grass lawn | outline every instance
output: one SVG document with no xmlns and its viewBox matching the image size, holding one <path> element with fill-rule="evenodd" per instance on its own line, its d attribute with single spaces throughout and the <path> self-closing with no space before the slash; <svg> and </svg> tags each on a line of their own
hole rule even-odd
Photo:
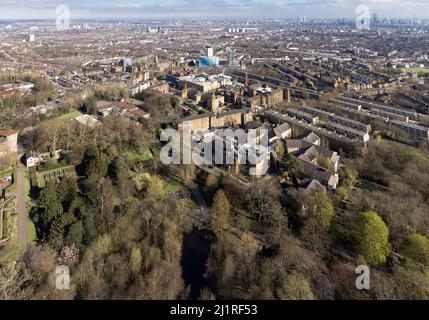
<svg viewBox="0 0 429 320">
<path fill-rule="evenodd" d="M 66 114 L 64 114 L 52 120 L 58 120 L 60 121 L 69 120 L 77 117 L 84 114 L 77 110 L 73 111 L 72 111 Z"/>
<path fill-rule="evenodd" d="M 15 190 L 17 186 L 16 171 L 16 170 L 14 167 L 12 170 L 5 172 L 1 174 L 1 177 L 12 176 L 13 176 L 13 183 L 6 188 L 6 192 L 11 192 Z"/>
<path fill-rule="evenodd" d="M 10 166 L 6 169 L 4 171 L 0 172 L 0 177 L 4 177 L 9 176 L 14 172 L 15 168 L 15 167 L 16 166 L 12 165 Z"/>
<path fill-rule="evenodd" d="M 146 161 L 152 158 L 152 155 L 149 149 L 142 154 L 139 154 L 135 152 L 131 151 L 129 151 L 122 154 L 130 161 L 134 163 L 136 163 L 140 161 Z"/>
<path fill-rule="evenodd" d="M 169 182 L 162 192 L 162 195 L 166 195 L 173 192 L 176 192 L 183 189 L 183 186 L 174 182 Z"/>
<path fill-rule="evenodd" d="M 43 121 L 36 126 L 38 126 L 55 123 L 59 123 L 76 118 L 76 117 L 84 114 L 77 110 L 75 110 L 68 113 L 62 115 L 55 118 L 49 119 L 47 119 Z"/>
<path fill-rule="evenodd" d="M 414 73 L 425 74 L 429 73 L 429 68 L 402 68 L 401 71 L 403 72 L 410 73 Z"/>
<path fill-rule="evenodd" d="M 34 224 L 28 216 L 27 218 L 27 225 L 28 243 L 30 245 L 35 245 L 36 243 L 37 238 L 36 229 Z"/>
</svg>

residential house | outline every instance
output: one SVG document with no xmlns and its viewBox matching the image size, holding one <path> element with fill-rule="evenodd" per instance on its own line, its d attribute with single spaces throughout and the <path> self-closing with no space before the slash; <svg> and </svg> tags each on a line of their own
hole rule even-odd
<svg viewBox="0 0 429 320">
<path fill-rule="evenodd" d="M 286 139 L 286 149 L 288 153 L 293 155 L 299 159 L 303 165 L 304 173 L 307 176 L 319 182 L 330 189 L 336 189 L 339 181 L 339 177 L 337 173 L 339 167 L 340 157 L 336 152 L 320 146 L 320 138 L 312 132 L 309 135 L 302 139 Z"/>
<path fill-rule="evenodd" d="M 27 168 L 36 167 L 40 165 L 41 163 L 41 158 L 33 151 L 29 151 L 31 152 L 26 153 L 25 158 Z"/>
<path fill-rule="evenodd" d="M 40 166 L 41 164 L 45 163 L 50 159 L 59 160 L 63 154 L 63 150 L 60 149 L 53 152 L 41 153 L 39 154 L 34 151 L 27 152 L 25 156 L 25 159 L 27 168 L 36 167 Z"/>
<path fill-rule="evenodd" d="M 314 179 L 313 178 L 307 186 L 306 185 L 305 192 L 308 193 L 318 193 L 316 192 L 326 191 L 326 188 L 318 181 Z"/>
<path fill-rule="evenodd" d="M 140 93 L 145 90 L 149 88 L 151 84 L 149 80 L 137 83 L 131 83 L 128 85 L 128 89 L 131 96 L 135 96 L 136 94 Z"/>
<path fill-rule="evenodd" d="M 290 125 L 286 122 L 283 122 L 285 123 L 279 125 L 275 128 L 274 129 L 275 136 L 279 139 L 287 139 L 291 138 L 292 134 L 292 129 Z"/>
<path fill-rule="evenodd" d="M 0 131 L 0 156 L 5 156 L 9 154 L 16 154 L 18 151 L 18 146 L 17 142 L 18 138 L 18 132 L 14 130 L 7 130 L 3 131 Z"/>
<path fill-rule="evenodd" d="M 75 120 L 77 121 L 85 126 L 92 128 L 100 124 L 99 120 L 94 116 L 86 114 L 76 117 Z"/>
<path fill-rule="evenodd" d="M 119 102 L 97 101 L 97 114 L 102 117 L 105 117 L 111 114 L 123 115 L 133 120 L 137 120 L 141 118 L 150 118 L 150 114 L 144 111 L 134 104 L 126 102 Z"/>
</svg>

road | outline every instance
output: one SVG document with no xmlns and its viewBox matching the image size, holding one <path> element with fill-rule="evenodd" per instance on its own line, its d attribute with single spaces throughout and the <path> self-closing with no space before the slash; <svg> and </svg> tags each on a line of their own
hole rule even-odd
<svg viewBox="0 0 429 320">
<path fill-rule="evenodd" d="M 26 246 L 28 242 L 27 225 L 27 220 L 28 214 L 26 205 L 25 184 L 25 176 L 26 168 L 21 164 L 19 164 L 16 170 L 17 187 L 11 194 L 15 195 L 17 204 L 16 207 L 18 217 L 17 218 L 17 225 L 18 241 L 20 245 Z"/>
</svg>

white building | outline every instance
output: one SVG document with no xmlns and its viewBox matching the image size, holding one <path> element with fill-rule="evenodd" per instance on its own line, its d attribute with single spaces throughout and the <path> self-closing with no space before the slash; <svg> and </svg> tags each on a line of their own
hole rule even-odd
<svg viewBox="0 0 429 320">
<path fill-rule="evenodd" d="M 205 56 L 209 57 L 213 57 L 214 53 L 214 51 L 212 47 L 208 46 L 205 49 Z"/>
<path fill-rule="evenodd" d="M 4 131 L 0 131 L 0 156 L 5 156 L 9 154 L 17 153 L 18 151 L 18 147 L 17 143 L 18 137 L 18 132 L 13 130 L 8 130 Z"/>
</svg>

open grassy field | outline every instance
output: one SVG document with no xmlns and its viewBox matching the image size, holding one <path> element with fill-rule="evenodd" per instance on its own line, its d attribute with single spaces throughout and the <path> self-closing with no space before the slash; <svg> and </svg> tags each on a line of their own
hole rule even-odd
<svg viewBox="0 0 429 320">
<path fill-rule="evenodd" d="M 52 123 L 61 122 L 73 119 L 84 114 L 77 110 L 72 110 L 72 111 L 54 118 L 46 120 L 37 125 L 39 126 L 48 123 Z"/>
<path fill-rule="evenodd" d="M 169 182 L 162 192 L 163 195 L 166 195 L 170 193 L 179 191 L 180 190 L 181 190 L 185 188 L 181 185 L 177 183 L 173 182 Z"/>
<path fill-rule="evenodd" d="M 83 115 L 80 111 L 76 110 L 74 111 L 72 111 L 66 114 L 64 114 L 58 117 L 53 119 L 54 120 L 63 121 L 65 120 L 69 120 L 77 117 L 81 115 Z"/>
<path fill-rule="evenodd" d="M 37 237 L 35 225 L 34 224 L 28 216 L 27 221 L 27 225 L 28 243 L 30 245 L 32 245 L 36 244 Z"/>
<path fill-rule="evenodd" d="M 134 163 L 136 163 L 142 161 L 146 161 L 152 158 L 152 155 L 150 151 L 148 150 L 147 149 L 144 153 L 140 154 L 130 151 L 123 153 L 124 156 L 130 161 Z"/>
<path fill-rule="evenodd" d="M 410 73 L 426 74 L 429 74 L 429 68 L 404 68 L 400 70 L 403 72 Z"/>
</svg>

